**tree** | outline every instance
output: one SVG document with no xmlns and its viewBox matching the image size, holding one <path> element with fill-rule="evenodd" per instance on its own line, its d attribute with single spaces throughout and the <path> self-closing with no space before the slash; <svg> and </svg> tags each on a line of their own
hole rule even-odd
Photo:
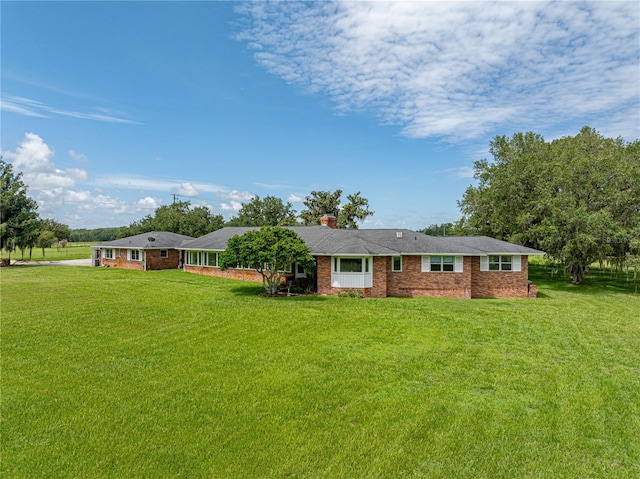
<svg viewBox="0 0 640 479">
<path fill-rule="evenodd" d="M 10 253 L 15 249 L 16 245 L 28 243 L 29 235 L 33 235 L 34 223 L 38 219 L 37 211 L 37 203 L 27 195 L 27 187 L 22 180 L 22 173 L 14 174 L 12 165 L 5 162 L 0 156 L 0 249 L 5 249 Z"/>
<path fill-rule="evenodd" d="M 227 244 L 227 248 L 220 256 L 220 266 L 222 270 L 239 267 L 238 265 L 254 269 L 262 275 L 264 287 L 268 294 L 275 295 L 282 280 L 290 269 L 293 263 L 301 264 L 306 271 L 311 271 L 315 262 L 304 242 L 293 230 L 279 227 L 266 226 L 258 230 L 249 231 L 241 236 L 237 235 L 231 238 Z"/>
<path fill-rule="evenodd" d="M 37 239 L 37 246 L 42 248 L 42 256 L 45 257 L 45 248 L 51 247 L 57 240 L 56 235 L 51 231 L 45 230 L 41 231 Z"/>
<path fill-rule="evenodd" d="M 300 217 L 304 225 L 315 225 L 320 224 L 320 218 L 325 215 L 332 215 L 337 217 L 338 228 L 344 228 L 357 229 L 358 226 L 357 221 L 364 221 L 368 216 L 372 216 L 375 212 L 368 210 L 368 199 L 361 197 L 359 192 L 347 196 L 348 203 L 341 207 L 340 200 L 343 191 L 339 189 L 334 192 L 326 191 L 312 191 L 310 195 L 306 197 L 304 204 L 307 208 L 300 213 Z"/>
<path fill-rule="evenodd" d="M 472 233 L 485 234 L 517 243 L 542 249 L 552 258 L 562 262 L 571 273 L 573 283 L 583 283 L 587 266 L 595 261 L 609 257 L 620 261 L 629 254 L 637 254 L 640 247 L 637 240 L 640 236 L 640 166 L 638 141 L 626 144 L 622 139 L 605 138 L 589 127 L 584 127 L 576 137 L 566 137 L 548 143 L 539 135 L 532 133 L 516 133 L 509 139 L 501 135 L 492 140 L 490 151 L 494 158 L 493 163 L 483 160 L 475 163 L 475 178 L 479 180 L 478 187 L 468 187 L 459 205 L 463 214 L 461 225 Z"/>
<path fill-rule="evenodd" d="M 435 236 L 451 236 L 456 235 L 458 231 L 455 225 L 450 222 L 439 224 L 432 224 L 429 226 L 417 231 L 426 235 Z"/>
<path fill-rule="evenodd" d="M 249 203 L 244 203 L 241 208 L 237 217 L 231 218 L 226 225 L 231 226 L 294 226 L 298 224 L 295 210 L 290 202 L 284 204 L 282 199 L 272 196 L 267 196 L 263 199 L 256 195 Z"/>
<path fill-rule="evenodd" d="M 41 219 L 41 230 L 48 230 L 53 232 L 56 237 L 60 240 L 69 239 L 71 235 L 71 231 L 69 227 L 65 224 L 60 223 L 52 219 Z"/>
<path fill-rule="evenodd" d="M 224 218 L 220 215 L 212 215 L 210 211 L 207 207 L 192 207 L 189 201 L 179 201 L 171 204 L 162 206 L 156 209 L 153 216 L 149 214 L 141 220 L 119 230 L 118 235 L 120 238 L 153 231 L 163 231 L 176 233 L 194 237 L 198 237 L 207 234 L 223 227 L 224 223 Z"/>
</svg>

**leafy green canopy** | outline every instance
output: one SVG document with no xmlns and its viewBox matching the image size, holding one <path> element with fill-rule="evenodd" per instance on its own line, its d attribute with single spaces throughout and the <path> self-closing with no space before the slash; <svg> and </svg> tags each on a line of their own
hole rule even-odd
<svg viewBox="0 0 640 479">
<path fill-rule="evenodd" d="M 0 249 L 5 249 L 9 252 L 13 251 L 16 246 L 25 247 L 34 243 L 39 229 L 36 201 L 27 196 L 27 187 L 22 180 L 22 173 L 13 174 L 13 166 L 0 158 Z"/>
<path fill-rule="evenodd" d="M 310 195 L 306 197 L 304 204 L 307 208 L 300 213 L 300 217 L 304 225 L 315 225 L 320 224 L 320 218 L 325 215 L 331 215 L 336 217 L 338 228 L 353 229 L 358 229 L 358 221 L 364 221 L 368 216 L 372 216 L 375 212 L 369 210 L 368 199 L 361 197 L 359 192 L 353 194 L 347 195 L 347 203 L 341 206 L 341 200 L 342 190 L 339 189 L 333 192 L 329 191 L 312 191 Z"/>
<path fill-rule="evenodd" d="M 292 230 L 278 227 L 266 226 L 258 230 L 249 231 L 240 236 L 236 235 L 228 241 L 227 248 L 220 256 L 220 266 L 222 270 L 233 268 L 240 266 L 254 269 L 262 275 L 264 288 L 271 295 L 275 295 L 281 282 L 294 263 L 298 263 L 308 272 L 313 270 L 315 262 L 303 240 Z"/>
<path fill-rule="evenodd" d="M 475 177 L 479 182 L 478 186 L 468 188 L 458 203 L 463 214 L 461 226 L 473 234 L 482 234 L 542 249 L 553 259 L 563 262 L 572 273 L 575 284 L 583 282 L 586 267 L 595 261 L 607 258 L 622 262 L 630 255 L 640 253 L 640 141 L 627 143 L 620 139 L 605 138 L 592 128 L 584 127 L 578 135 L 547 142 L 538 133 L 516 133 L 511 138 L 496 136 L 489 146 L 494 161 L 481 160 L 475 163 Z"/>
<path fill-rule="evenodd" d="M 210 210 L 206 207 L 192 207 L 189 201 L 179 201 L 169 205 L 165 205 L 156 209 L 153 216 L 149 215 L 137 222 L 131 223 L 129 227 L 121 228 L 118 234 L 120 238 L 153 231 L 159 231 L 170 232 L 195 237 L 199 237 L 214 231 L 223 227 L 224 221 L 222 215 L 212 215 Z"/>
<path fill-rule="evenodd" d="M 262 199 L 257 195 L 248 203 L 244 203 L 241 208 L 237 217 L 231 218 L 226 224 L 226 226 L 294 226 L 298 224 L 295 210 L 290 202 L 284 203 L 282 199 L 272 196 L 267 196 Z"/>
</svg>

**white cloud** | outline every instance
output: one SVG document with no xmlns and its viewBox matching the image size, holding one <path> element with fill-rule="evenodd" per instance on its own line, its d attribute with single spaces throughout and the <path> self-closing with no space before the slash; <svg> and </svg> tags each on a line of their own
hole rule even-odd
<svg viewBox="0 0 640 479">
<path fill-rule="evenodd" d="M 78 161 L 85 162 L 87 161 L 87 157 L 83 154 L 78 153 L 74 150 L 72 149 L 68 151 L 70 157 Z"/>
<path fill-rule="evenodd" d="M 304 199 L 303 197 L 294 194 L 290 194 L 287 199 L 288 202 L 295 203 L 302 203 Z"/>
<path fill-rule="evenodd" d="M 26 133 L 24 139 L 14 152 L 4 152 L 5 157 L 11 159 L 15 168 L 23 172 L 23 181 L 33 190 L 43 190 L 59 188 L 72 188 L 79 180 L 86 180 L 88 175 L 85 170 L 73 168 L 69 169 L 58 169 L 53 161 L 55 153 L 36 133 Z"/>
<path fill-rule="evenodd" d="M 248 192 L 242 192 L 235 189 L 229 192 L 219 192 L 215 195 L 220 199 L 231 200 L 231 203 L 246 203 L 250 201 L 256 196 Z"/>
<path fill-rule="evenodd" d="M 340 112 L 368 111 L 378 116 L 381 122 L 399 125 L 405 137 L 473 138 L 499 130 L 510 132 L 527 129 L 548 132 L 569 122 L 579 127 L 590 123 L 606 131 L 609 123 L 618 125 L 620 133 L 635 138 L 640 137 L 640 94 L 639 31 L 640 9 L 637 2 L 348 2 L 255 2 L 238 8 L 251 20 L 249 26 L 238 36 L 254 50 L 255 59 L 268 70 L 296 87 L 329 95 Z"/>
<path fill-rule="evenodd" d="M 473 167 L 469 166 L 464 166 L 460 167 L 450 168 L 443 170 L 438 171 L 435 173 L 447 173 L 452 174 L 458 178 L 473 178 L 475 172 Z"/>
<path fill-rule="evenodd" d="M 143 212 L 153 212 L 162 205 L 162 199 L 147 196 L 147 197 L 141 199 L 135 202 L 135 207 L 136 211 Z"/>
<path fill-rule="evenodd" d="M 225 203 L 221 203 L 220 206 L 223 211 L 239 211 L 242 207 L 242 203 L 235 201 L 231 200 L 233 201 L 230 201 L 230 204 Z"/>
<path fill-rule="evenodd" d="M 93 112 L 82 112 L 52 107 L 44 104 L 38 101 L 26 98 L 13 96 L 9 96 L 0 100 L 0 109 L 27 116 L 39 117 L 43 118 L 60 116 L 81 119 L 85 119 L 110 123 L 127 124 L 139 125 L 142 124 L 136 121 L 124 118 L 118 114 L 110 112 L 108 109 L 100 108 Z"/>
<path fill-rule="evenodd" d="M 195 188 L 193 184 L 189 182 L 182 182 L 177 188 L 173 189 L 176 194 L 184 196 L 191 197 L 199 196 L 199 191 Z"/>
</svg>

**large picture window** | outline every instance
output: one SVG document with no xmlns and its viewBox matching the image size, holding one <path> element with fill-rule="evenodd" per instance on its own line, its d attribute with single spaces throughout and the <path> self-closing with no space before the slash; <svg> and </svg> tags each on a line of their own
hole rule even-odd
<svg viewBox="0 0 640 479">
<path fill-rule="evenodd" d="M 369 273 L 369 258 L 334 258 L 334 272 L 341 273 Z"/>
<path fill-rule="evenodd" d="M 219 253 L 217 252 L 205 252 L 204 255 L 204 264 L 207 266 L 214 267 L 218 267 L 219 265 L 218 260 L 219 262 Z"/>
<path fill-rule="evenodd" d="M 189 265 L 198 266 L 202 264 L 202 255 L 200 251 L 187 251 L 186 258 L 186 264 Z"/>
</svg>

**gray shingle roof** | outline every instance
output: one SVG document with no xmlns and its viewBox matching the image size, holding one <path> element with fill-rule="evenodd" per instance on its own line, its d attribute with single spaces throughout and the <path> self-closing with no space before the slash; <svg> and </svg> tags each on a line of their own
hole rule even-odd
<svg viewBox="0 0 640 479">
<path fill-rule="evenodd" d="M 189 236 L 168 232 L 156 232 L 154 231 L 123 238 L 100 244 L 94 246 L 94 248 L 124 248 L 147 249 L 172 249 L 180 246 L 184 242 L 193 240 L 194 238 Z"/>
<path fill-rule="evenodd" d="M 332 229 L 322 226 L 309 226 L 307 227 L 290 227 L 305 241 L 312 255 L 402 255 L 439 254 L 481 256 L 489 254 L 505 254 L 542 255 L 544 252 L 483 236 L 477 237 L 435 237 L 405 229 L 368 229 L 354 230 Z M 259 229 L 258 227 L 226 227 L 181 245 L 178 249 L 201 250 L 224 250 L 229 239 L 235 235 L 241 235 L 248 231 Z"/>
</svg>

